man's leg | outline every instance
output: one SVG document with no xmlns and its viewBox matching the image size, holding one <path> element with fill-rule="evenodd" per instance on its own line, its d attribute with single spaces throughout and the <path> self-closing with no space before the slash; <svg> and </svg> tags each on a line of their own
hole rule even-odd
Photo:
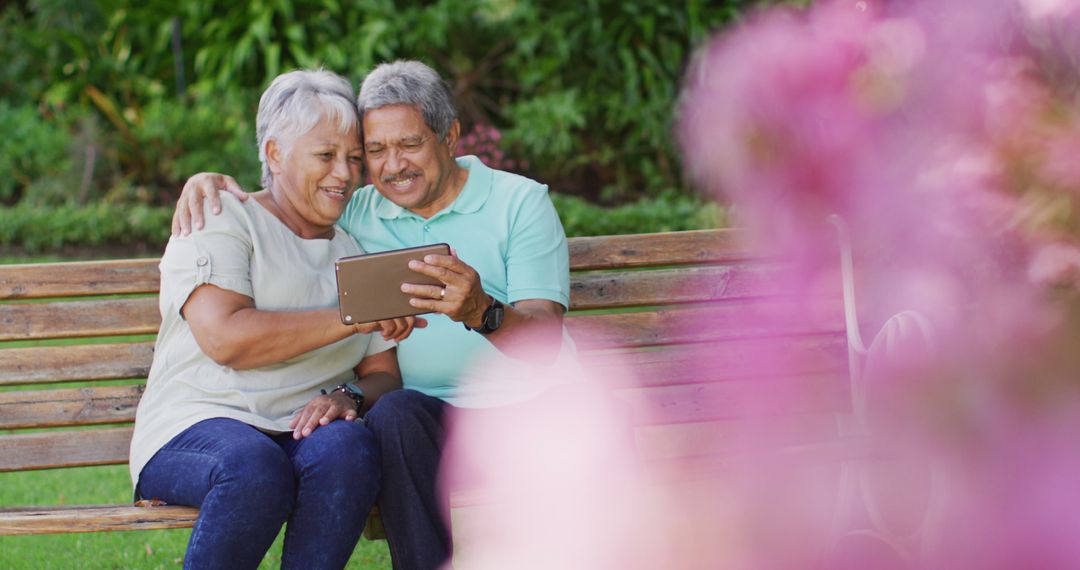
<svg viewBox="0 0 1080 570">
<path fill-rule="evenodd" d="M 159 450 L 141 471 L 137 491 L 142 498 L 158 498 L 170 504 L 197 506 L 201 510 L 189 540 L 183 568 L 214 569 L 256 568 L 271 545 L 293 506 L 295 487 L 291 464 L 285 453 L 269 436 L 239 421 L 219 418 L 203 421 L 187 429 Z"/>
<path fill-rule="evenodd" d="M 282 568 L 315 569 L 339 569 L 346 565 L 360 537 L 367 517 L 379 491 L 381 466 L 378 445 L 372 432 L 362 424 L 338 420 L 314 430 L 311 435 L 299 441 L 293 440 L 291 432 L 274 437 L 291 458 L 297 483 L 296 506 L 287 523 L 282 558 Z"/>
<path fill-rule="evenodd" d="M 413 390 L 396 390 L 383 395 L 365 417 L 367 424 L 375 434 L 381 448 L 382 458 L 383 488 L 379 498 L 380 512 L 390 548 L 393 566 L 397 570 L 428 570 L 437 568 L 449 560 L 451 553 L 450 533 L 444 519 L 447 513 L 447 504 L 438 496 L 437 479 L 444 434 L 441 422 L 447 405 L 440 400 Z"/>
</svg>

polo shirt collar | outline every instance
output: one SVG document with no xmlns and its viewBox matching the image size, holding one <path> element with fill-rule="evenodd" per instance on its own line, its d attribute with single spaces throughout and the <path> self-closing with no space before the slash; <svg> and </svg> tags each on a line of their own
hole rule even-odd
<svg viewBox="0 0 1080 570">
<path fill-rule="evenodd" d="M 456 158 L 457 165 L 469 171 L 469 175 L 463 188 L 458 196 L 448 208 L 436 214 L 438 216 L 447 211 L 466 214 L 478 211 L 486 202 L 492 190 L 493 171 L 474 155 L 469 155 Z M 403 216 L 416 215 L 380 195 L 380 199 L 376 209 L 376 214 L 382 219 L 395 219 Z"/>
</svg>

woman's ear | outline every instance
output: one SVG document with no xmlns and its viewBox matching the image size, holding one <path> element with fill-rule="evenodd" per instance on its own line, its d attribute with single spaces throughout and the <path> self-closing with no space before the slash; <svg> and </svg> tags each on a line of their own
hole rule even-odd
<svg viewBox="0 0 1080 570">
<path fill-rule="evenodd" d="M 278 175 L 282 171 L 283 154 L 282 150 L 275 139 L 268 139 L 265 143 L 265 148 L 268 166 L 270 170 L 274 175 Z"/>
</svg>

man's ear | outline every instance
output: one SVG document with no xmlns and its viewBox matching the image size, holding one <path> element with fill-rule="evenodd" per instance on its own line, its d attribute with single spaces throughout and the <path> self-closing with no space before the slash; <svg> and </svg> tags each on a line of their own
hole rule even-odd
<svg viewBox="0 0 1080 570">
<path fill-rule="evenodd" d="M 457 144 L 459 140 L 461 124 L 459 120 L 455 119 L 452 123 L 445 136 L 444 141 L 448 148 L 451 156 L 455 156 Z"/>
<path fill-rule="evenodd" d="M 283 151 L 275 139 L 268 139 L 265 144 L 265 148 L 268 166 L 270 170 L 274 175 L 279 175 L 282 169 Z"/>
</svg>

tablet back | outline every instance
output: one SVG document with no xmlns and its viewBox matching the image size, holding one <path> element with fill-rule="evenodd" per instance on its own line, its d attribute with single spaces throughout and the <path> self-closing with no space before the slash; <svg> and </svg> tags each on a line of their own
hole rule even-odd
<svg viewBox="0 0 1080 570">
<path fill-rule="evenodd" d="M 400 286 L 404 283 L 443 285 L 439 280 L 409 270 L 408 263 L 412 259 L 422 260 L 424 256 L 431 254 L 450 255 L 449 244 L 442 243 L 417 247 L 347 257 L 336 260 L 336 270 L 341 321 L 346 325 L 420 314 L 428 312 L 411 306 L 409 302 L 410 296 L 400 291 Z"/>
</svg>

